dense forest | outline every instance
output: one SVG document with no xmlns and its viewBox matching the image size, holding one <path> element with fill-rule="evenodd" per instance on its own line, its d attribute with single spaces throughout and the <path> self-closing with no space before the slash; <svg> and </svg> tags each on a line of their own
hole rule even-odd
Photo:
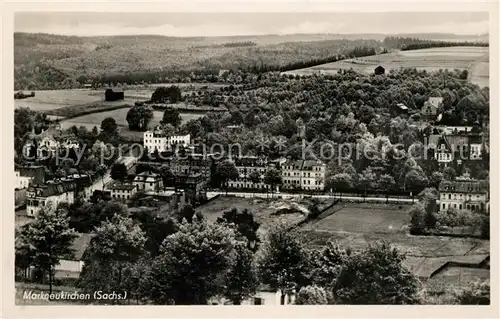
<svg viewBox="0 0 500 319">
<path fill-rule="evenodd" d="M 488 42 L 480 41 L 446 41 L 426 40 L 417 38 L 401 37 L 386 37 L 383 41 L 384 46 L 387 48 L 405 50 L 412 50 L 439 47 L 467 46 L 472 46 L 487 47 L 489 46 Z"/>
</svg>

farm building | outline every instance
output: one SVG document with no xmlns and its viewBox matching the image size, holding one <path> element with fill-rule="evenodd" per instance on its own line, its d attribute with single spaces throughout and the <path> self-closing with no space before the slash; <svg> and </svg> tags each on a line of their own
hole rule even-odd
<svg viewBox="0 0 500 319">
<path fill-rule="evenodd" d="M 112 101 L 123 100 L 124 98 L 124 92 L 122 89 L 118 88 L 115 88 L 111 89 L 106 89 L 105 94 L 105 101 Z"/>
<path fill-rule="evenodd" d="M 375 75 L 381 75 L 385 74 L 385 68 L 381 67 L 383 66 L 379 66 L 377 67 L 376 67 L 374 71 Z"/>
<path fill-rule="evenodd" d="M 429 97 L 429 98 L 424 104 L 421 110 L 421 113 L 424 118 L 432 119 L 435 118 L 438 113 L 438 110 L 441 108 L 443 99 L 442 97 Z"/>
</svg>

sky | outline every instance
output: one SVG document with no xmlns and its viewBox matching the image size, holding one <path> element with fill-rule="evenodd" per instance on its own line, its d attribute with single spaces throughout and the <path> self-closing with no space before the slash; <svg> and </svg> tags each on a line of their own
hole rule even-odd
<svg viewBox="0 0 500 319">
<path fill-rule="evenodd" d="M 310 12 L 298 13 L 294 12 L 274 13 L 267 12 L 213 13 L 169 13 L 95 12 L 18 12 L 15 16 L 15 32 L 36 32 L 66 35 L 89 36 L 128 35 L 160 35 L 181 37 L 190 36 L 220 36 L 276 34 L 291 34 L 302 33 L 306 34 L 329 33 L 351 34 L 370 33 L 392 34 L 405 33 L 450 33 L 472 35 L 488 33 L 489 22 L 487 12 L 388 12 L 381 13 L 371 12 Z"/>
</svg>

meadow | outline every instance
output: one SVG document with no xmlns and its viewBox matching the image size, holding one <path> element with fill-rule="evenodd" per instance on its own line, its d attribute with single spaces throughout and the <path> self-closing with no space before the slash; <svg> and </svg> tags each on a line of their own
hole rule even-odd
<svg viewBox="0 0 500 319">
<path fill-rule="evenodd" d="M 408 233 L 408 226 L 410 219 L 408 212 L 411 206 L 407 205 L 402 206 L 353 203 L 345 206 L 324 218 L 301 226 L 299 231 L 304 238 L 304 242 L 310 247 L 321 247 L 331 240 L 337 241 L 343 246 L 359 250 L 371 243 L 382 240 L 387 241 L 406 254 L 405 264 L 416 275 L 434 288 L 444 286 L 439 284 L 444 277 L 458 280 L 448 281 L 448 285 L 465 285 L 467 280 L 455 274 L 463 272 L 470 280 L 483 279 L 485 275 L 485 269 L 460 267 L 462 263 L 477 265 L 489 256 L 490 251 L 489 241 L 471 238 L 456 238 L 440 236 L 413 236 Z M 459 264 L 446 267 L 450 262 Z"/>
<path fill-rule="evenodd" d="M 72 126 L 76 126 L 78 127 L 83 126 L 90 130 L 92 130 L 94 126 L 100 127 L 102 120 L 108 117 L 112 117 L 116 122 L 118 126 L 120 134 L 135 140 L 142 140 L 143 132 L 130 131 L 128 127 L 128 123 L 126 120 L 126 115 L 130 108 L 122 108 L 113 110 L 89 114 L 61 121 L 62 128 L 67 129 Z M 163 116 L 163 111 L 153 111 L 154 117 L 149 124 L 149 128 L 153 128 L 159 124 Z M 181 113 L 182 123 L 184 123 L 192 119 L 196 119 L 203 116 L 203 113 Z"/>
<path fill-rule="evenodd" d="M 489 65 L 488 58 L 489 48 L 485 47 L 446 47 L 444 48 L 436 48 L 406 51 L 397 51 L 368 57 L 348 59 L 303 69 L 296 70 L 285 72 L 285 74 L 291 74 L 308 75 L 320 73 L 324 74 L 335 73 L 342 69 L 350 69 L 365 74 L 373 74 L 375 68 L 379 65 L 383 66 L 387 72 L 392 69 L 405 68 L 415 68 L 432 72 L 441 69 L 468 69 L 470 74 L 469 78 L 471 82 L 483 86 L 488 86 L 489 70 Z"/>
</svg>

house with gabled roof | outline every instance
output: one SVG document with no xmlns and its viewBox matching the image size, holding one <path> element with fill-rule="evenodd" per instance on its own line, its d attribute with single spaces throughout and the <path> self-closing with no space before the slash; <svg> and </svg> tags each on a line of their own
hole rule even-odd
<svg viewBox="0 0 500 319">
<path fill-rule="evenodd" d="M 162 177 L 158 174 L 154 172 L 150 171 L 145 171 L 141 173 L 136 175 L 133 181 L 133 185 L 136 186 L 138 191 L 151 192 L 158 192 L 163 189 L 163 181 Z"/>
<path fill-rule="evenodd" d="M 26 196 L 26 212 L 28 216 L 36 216 L 43 207 L 51 204 L 54 209 L 59 204 L 63 202 L 70 204 L 74 203 L 75 199 L 75 193 L 78 187 L 77 183 L 74 181 L 49 181 L 45 184 L 41 185 L 32 185 L 28 188 Z"/>
<path fill-rule="evenodd" d="M 53 125 L 39 134 L 35 134 L 34 130 L 29 134 L 28 139 L 23 149 L 23 154 L 29 159 L 32 155 L 30 150 L 35 148 L 35 153 L 38 158 L 54 154 L 60 149 L 69 149 L 78 150 L 80 147 L 78 139 L 72 133 L 64 133 L 59 125 Z"/>
<path fill-rule="evenodd" d="M 423 107 L 422 105 L 421 113 L 422 117 L 428 119 L 432 119 L 430 120 L 436 119 L 438 113 L 442 106 L 443 101 L 443 97 L 429 97 L 427 101 L 425 101 Z"/>
<path fill-rule="evenodd" d="M 59 259 L 59 263 L 54 267 L 54 277 L 58 279 L 71 278 L 78 279 L 83 269 L 84 264 L 84 260 L 85 254 L 90 245 L 93 235 L 88 233 L 80 233 L 75 239 L 72 244 L 71 249 L 74 252 L 69 256 L 64 256 Z"/>
<path fill-rule="evenodd" d="M 121 201 L 125 201 L 131 199 L 137 192 L 138 188 L 138 184 L 128 183 L 121 183 L 117 182 L 107 186 L 106 189 L 111 192 L 110 193 L 110 197 L 113 199 Z"/>
</svg>

